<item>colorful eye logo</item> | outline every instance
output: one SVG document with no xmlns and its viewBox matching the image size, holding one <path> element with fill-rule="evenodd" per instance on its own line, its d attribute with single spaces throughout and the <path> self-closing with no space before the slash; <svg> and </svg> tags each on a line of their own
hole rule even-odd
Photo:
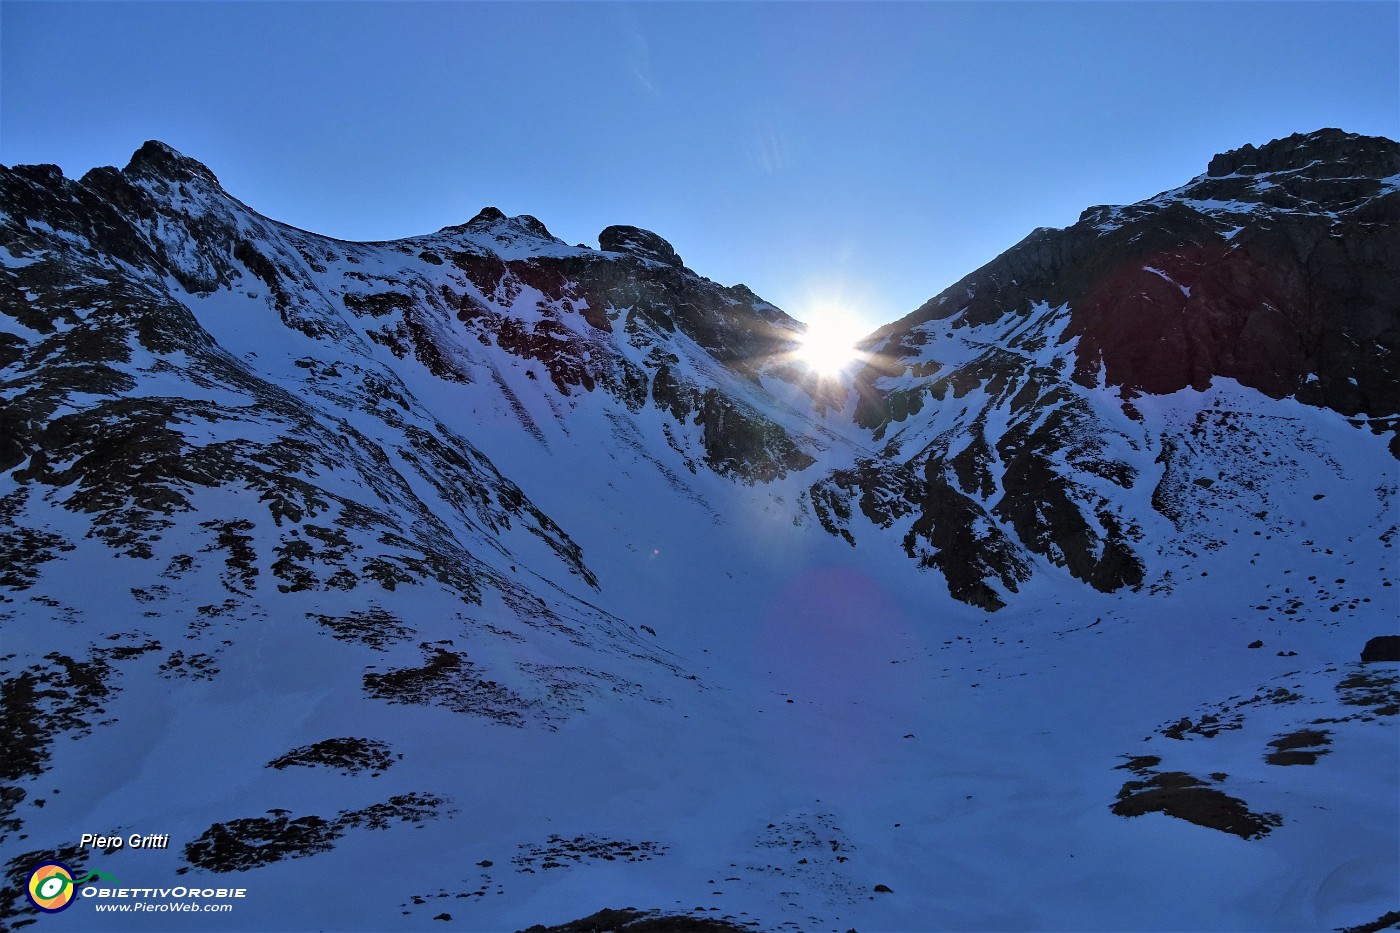
<svg viewBox="0 0 1400 933">
<path fill-rule="evenodd" d="M 30 900 L 39 910 L 46 912 L 58 912 L 68 907 L 76 897 L 73 871 L 63 863 L 51 861 L 40 865 L 31 872 L 27 885 L 27 893 Z"/>
</svg>

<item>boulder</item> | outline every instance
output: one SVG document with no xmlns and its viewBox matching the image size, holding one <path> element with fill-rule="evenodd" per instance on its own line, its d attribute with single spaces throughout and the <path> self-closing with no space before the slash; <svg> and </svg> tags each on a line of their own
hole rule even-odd
<svg viewBox="0 0 1400 933">
<path fill-rule="evenodd" d="M 1392 662 L 1400 662 L 1400 635 L 1388 635 L 1371 638 L 1366 644 L 1361 654 L 1361 663 Z"/>
</svg>

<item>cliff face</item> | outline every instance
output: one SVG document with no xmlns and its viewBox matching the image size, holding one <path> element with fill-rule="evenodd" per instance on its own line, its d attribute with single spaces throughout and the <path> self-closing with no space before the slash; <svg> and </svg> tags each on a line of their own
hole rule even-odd
<svg viewBox="0 0 1400 933">
<path fill-rule="evenodd" d="M 1075 305 L 1071 333 L 1082 335 L 1079 373 L 1083 377 L 1101 362 L 1107 383 L 1157 395 L 1188 386 L 1204 388 L 1215 375 L 1230 378 L 1275 398 L 1290 397 L 1348 415 L 1392 416 L 1400 407 L 1400 146 L 1389 140 L 1325 131 L 1216 156 L 1207 175 L 1147 203 L 1151 209 L 1121 222 L 1111 213 L 1091 213 L 1085 218 L 1108 242 L 1103 267 Z"/>
</svg>

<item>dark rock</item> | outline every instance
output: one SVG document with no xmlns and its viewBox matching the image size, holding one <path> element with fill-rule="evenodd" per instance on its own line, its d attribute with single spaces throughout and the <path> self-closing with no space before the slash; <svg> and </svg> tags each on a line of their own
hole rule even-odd
<svg viewBox="0 0 1400 933">
<path fill-rule="evenodd" d="M 901 543 L 906 554 L 924 566 L 941 570 L 953 597 L 992 612 L 1006 605 L 991 580 L 1013 593 L 1030 575 L 1029 560 L 1013 539 L 1005 534 L 977 500 L 964 494 L 936 469 L 937 461 L 929 459 L 924 477 L 908 466 L 872 460 L 860 460 L 852 469 L 836 470 L 808 490 L 817 519 L 827 531 L 856 543 L 848 527 L 852 515 L 851 504 L 855 502 L 870 521 L 887 528 L 911 513 L 917 516 Z"/>
<path fill-rule="evenodd" d="M 1213 376 L 1227 376 L 1276 398 L 1295 394 L 1300 401 L 1348 414 L 1396 411 L 1400 401 L 1400 326 L 1395 318 L 1400 292 L 1400 197 L 1381 194 L 1380 180 L 1400 171 L 1400 145 L 1385 139 L 1322 131 L 1220 156 L 1212 169 L 1293 173 L 1264 183 L 1242 182 L 1227 189 L 1201 179 L 1182 196 L 1225 199 L 1288 209 L 1286 223 L 1267 211 L 1232 215 L 1227 223 L 1242 228 L 1227 240 L 1219 232 L 1224 221 L 1171 201 L 1095 239 L 1095 256 L 1076 262 L 1077 271 L 1089 272 L 1081 296 L 1073 296 L 1073 330 L 1081 334 L 1080 373 L 1084 378 L 1102 363 L 1108 383 L 1154 393 L 1208 385 Z M 1074 241 L 1073 227 L 1062 238 Z"/>
<path fill-rule="evenodd" d="M 341 811 L 333 821 L 314 815 L 290 818 L 290 811 L 279 808 L 268 810 L 273 816 L 238 819 L 213 824 L 199 838 L 184 847 L 184 859 L 191 865 L 212 872 L 246 871 L 279 861 L 306 857 L 330 851 L 348 830 L 383 830 L 398 822 L 420 825 L 442 813 L 443 798 L 414 792 L 391 797 L 386 801 L 357 810 Z"/>
<path fill-rule="evenodd" d="M 1238 149 L 1217 155 L 1210 162 L 1207 175 L 1217 177 L 1238 173 L 1251 175 L 1255 174 L 1304 170 L 1317 163 L 1325 163 L 1333 177 L 1375 176 L 1386 177 L 1400 172 L 1400 152 L 1388 148 L 1372 146 L 1376 139 L 1329 128 L 1306 134 L 1295 134 L 1258 147 L 1248 144 Z"/>
<path fill-rule="evenodd" d="M 1313 765 L 1321 755 L 1327 754 L 1326 750 L 1283 750 L 1270 753 L 1265 756 L 1266 763 L 1279 766 Z"/>
<path fill-rule="evenodd" d="M 667 363 L 656 369 L 651 388 L 654 407 L 669 413 L 679 424 L 694 423 L 702 427 L 703 462 L 717 473 L 747 482 L 768 482 L 805 469 L 815 462 L 814 458 L 798 446 L 781 427 L 758 411 L 712 388 L 703 388 L 674 375 Z"/>
<path fill-rule="evenodd" d="M 1280 736 L 1267 744 L 1275 750 L 1265 755 L 1266 762 L 1273 765 L 1285 766 L 1314 764 L 1320 756 L 1328 754 L 1328 750 L 1322 746 L 1330 745 L 1329 733 L 1323 730 L 1301 729 L 1292 733 Z"/>
<path fill-rule="evenodd" d="M 505 214 L 496 207 L 488 206 L 481 209 L 472 219 L 467 222 L 467 226 L 484 226 L 504 221 L 507 219 Z"/>
<path fill-rule="evenodd" d="M 528 232 L 542 239 L 555 239 L 543 223 L 531 215 L 523 214 L 514 218 L 515 222 Z"/>
<path fill-rule="evenodd" d="M 1400 928 L 1400 911 L 1390 911 L 1377 919 L 1366 923 L 1346 928 L 1339 928 L 1338 933 L 1378 933 L 1385 930 Z"/>
<path fill-rule="evenodd" d="M 486 679 L 481 668 L 469 661 L 465 655 L 428 643 L 423 643 L 424 663 L 422 667 L 394 669 L 383 673 L 368 670 L 363 676 L 364 689 L 371 696 L 394 703 L 444 707 L 455 712 L 479 715 L 509 726 L 522 727 L 532 718 L 541 714 L 540 703 L 525 698 L 498 682 Z"/>
<path fill-rule="evenodd" d="M 666 846 L 650 841 L 631 842 L 623 840 L 612 840 L 594 835 L 580 835 L 570 839 L 554 834 L 542 843 L 520 846 L 521 852 L 511 860 L 518 872 L 531 872 L 537 867 L 547 870 L 594 860 L 640 863 L 664 856 L 668 850 Z"/>
<path fill-rule="evenodd" d="M 269 762 L 266 767 L 281 770 L 291 767 L 323 767 L 336 770 L 345 775 L 351 775 L 369 771 L 385 771 L 396 763 L 389 746 L 377 740 L 355 737 L 343 737 L 323 740 L 313 744 L 296 748 Z"/>
<path fill-rule="evenodd" d="M 1371 638 L 1364 647 L 1361 656 L 1361 663 L 1394 662 L 1400 662 L 1400 636 L 1388 635 Z"/>
<path fill-rule="evenodd" d="M 572 922 L 550 926 L 534 925 L 519 933 L 752 933 L 751 927 L 713 918 L 681 915 L 664 915 L 658 911 L 641 911 L 634 908 L 606 909 Z"/>
<path fill-rule="evenodd" d="M 146 142 L 133 155 L 123 173 L 137 177 L 158 178 L 176 182 L 200 179 L 217 185 L 218 181 L 213 172 L 197 161 L 185 156 L 163 142 L 152 140 Z"/>
<path fill-rule="evenodd" d="M 605 228 L 599 235 L 600 248 L 604 251 L 626 253 L 681 268 L 683 263 L 670 243 L 655 233 L 634 226 L 616 225 Z"/>
<path fill-rule="evenodd" d="M 307 616 L 326 628 L 332 636 L 341 641 L 362 644 L 380 651 L 387 650 L 387 646 L 409 640 L 413 631 L 403 624 L 403 620 L 377 605 L 364 610 L 353 610 L 342 617 L 309 612 Z"/>
<path fill-rule="evenodd" d="M 1159 812 L 1209 828 L 1251 839 L 1262 838 L 1283 822 L 1277 814 L 1251 812 L 1244 802 L 1207 785 L 1205 781 L 1183 772 L 1147 773 L 1144 780 L 1126 782 L 1118 794 L 1118 800 L 1110 807 L 1115 814 L 1126 817 L 1133 817 L 1152 812 Z"/>
<path fill-rule="evenodd" d="M 1133 756 L 1125 763 L 1116 767 L 1116 769 L 1124 769 L 1131 770 L 1138 773 L 1147 773 L 1162 762 L 1159 756 L 1145 755 L 1143 756 Z"/>
<path fill-rule="evenodd" d="M 272 818 L 255 817 L 214 824 L 197 839 L 185 846 L 184 857 L 191 865 L 213 872 L 244 871 L 285 859 L 301 858 L 331 850 L 342 832 L 336 824 L 317 816 L 306 816 L 292 819 L 280 814 Z"/>
</svg>

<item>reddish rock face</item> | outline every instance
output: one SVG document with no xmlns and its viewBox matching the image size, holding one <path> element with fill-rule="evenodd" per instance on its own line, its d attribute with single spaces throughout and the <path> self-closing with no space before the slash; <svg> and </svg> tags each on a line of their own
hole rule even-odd
<svg viewBox="0 0 1400 933">
<path fill-rule="evenodd" d="M 1307 370 L 1306 325 L 1308 298 L 1299 270 L 1266 254 L 1218 243 L 1201 246 L 1193 244 L 1125 261 L 1096 282 L 1087 296 L 1074 308 L 1071 329 L 1084 338 L 1079 345 L 1079 375 L 1092 381 L 1102 364 L 1107 384 L 1153 393 L 1169 393 L 1188 386 L 1204 390 L 1216 375 L 1231 377 L 1277 398 L 1299 390 Z"/>
<path fill-rule="evenodd" d="M 1276 398 L 1288 396 L 1349 415 L 1394 413 L 1400 406 L 1400 196 L 1386 193 L 1346 210 L 1263 218 L 1237 230 L 1200 238 L 1185 230 L 1173 246 L 1151 252 L 1134 249 L 1132 237 L 1140 223 L 1116 232 L 1110 252 L 1116 261 L 1106 273 L 1096 278 L 1073 308 L 1071 332 L 1081 335 L 1079 369 L 1081 377 L 1096 372 L 1101 362 L 1107 383 L 1149 393 L 1168 393 L 1187 386 L 1205 388 L 1215 376 L 1229 377 Z"/>
</svg>

